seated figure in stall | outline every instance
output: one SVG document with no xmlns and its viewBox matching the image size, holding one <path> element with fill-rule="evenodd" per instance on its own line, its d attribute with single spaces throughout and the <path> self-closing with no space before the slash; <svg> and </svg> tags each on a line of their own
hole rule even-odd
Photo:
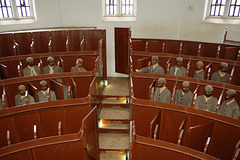
<svg viewBox="0 0 240 160">
<path fill-rule="evenodd" d="M 202 61 L 198 61 L 196 64 L 196 71 L 195 69 L 193 77 L 197 79 L 204 79 L 204 73 L 205 75 L 203 67 L 204 65 Z"/>
<path fill-rule="evenodd" d="M 217 98 L 212 96 L 213 91 L 213 87 L 211 85 L 207 85 L 206 87 L 205 85 L 204 91 L 204 95 L 201 95 L 196 98 L 195 107 L 195 108 L 204 110 L 212 112 L 216 112 L 216 108 L 217 106 L 218 100 Z"/>
<path fill-rule="evenodd" d="M 39 102 L 44 102 L 48 101 L 47 92 L 48 86 L 47 81 L 43 80 L 41 82 L 40 80 L 40 85 L 41 89 L 39 92 L 38 90 L 38 94 Z M 54 101 L 56 100 L 56 96 L 55 92 L 49 89 L 50 90 L 49 93 L 50 101 Z"/>
<path fill-rule="evenodd" d="M 23 72 L 24 76 L 34 76 L 39 75 L 39 71 L 37 66 L 35 65 L 34 64 L 34 59 L 32 57 L 28 57 L 26 60 L 26 62 L 28 66 L 23 69 Z"/>
<path fill-rule="evenodd" d="M 3 109 L 2 100 L 0 97 L 0 110 L 2 110 Z"/>
<path fill-rule="evenodd" d="M 153 101 L 161 102 L 170 103 L 171 101 L 171 92 L 167 89 L 166 84 L 166 80 L 164 78 L 160 78 L 158 81 L 158 86 L 155 91 L 153 97 Z"/>
<path fill-rule="evenodd" d="M 237 119 L 240 119 L 240 111 L 239 106 L 236 100 L 235 99 L 236 95 L 236 91 L 232 89 L 229 89 L 226 93 L 226 98 L 222 105 L 220 107 L 219 113 L 226 116 Z"/>
<path fill-rule="evenodd" d="M 82 58 L 78 58 L 76 61 L 76 66 L 74 66 L 72 67 L 70 72 L 87 72 L 87 70 L 83 68 L 83 59 Z"/>
<path fill-rule="evenodd" d="M 50 56 L 50 57 L 47 58 L 48 65 L 43 68 L 44 75 L 45 74 L 55 74 L 61 72 L 60 73 L 62 72 L 62 70 L 61 66 L 59 70 L 61 71 L 58 72 L 58 66 L 54 64 L 54 58 Z"/>
<path fill-rule="evenodd" d="M 152 56 L 151 60 L 152 64 L 150 67 L 149 73 L 156 74 L 165 74 L 165 72 L 163 68 L 158 64 L 159 60 L 158 56 Z M 142 73 L 147 73 L 148 71 L 148 67 L 146 67 L 139 70 L 137 69 L 134 71 Z"/>
<path fill-rule="evenodd" d="M 17 106 L 26 105 L 26 95 L 25 97 L 26 91 L 26 87 L 23 85 L 19 85 L 18 87 L 19 95 L 18 93 L 15 97 L 15 105 Z M 34 97 L 29 94 L 27 96 L 28 100 L 28 104 L 36 103 L 35 102 L 35 101 Z"/>
<path fill-rule="evenodd" d="M 68 99 L 68 86 L 67 86 L 63 84 L 63 80 L 61 78 L 57 78 L 56 81 L 61 84 L 62 84 L 63 88 L 64 95 L 64 99 Z"/>
<path fill-rule="evenodd" d="M 182 85 L 182 89 L 178 89 L 176 92 L 175 97 L 175 104 L 186 106 L 191 107 L 192 105 L 193 93 L 189 90 L 190 84 L 188 81 L 183 81 Z"/>
<path fill-rule="evenodd" d="M 176 65 L 171 67 L 169 73 L 170 75 L 179 76 L 186 76 L 186 68 L 182 66 L 183 59 L 181 57 L 177 57 L 179 58 L 176 58 Z"/>
<path fill-rule="evenodd" d="M 211 80 L 214 81 L 225 83 L 228 83 L 229 81 L 230 75 L 227 73 L 226 73 L 228 66 L 228 64 L 224 62 L 222 62 L 219 67 L 219 71 L 214 72 L 212 75 Z"/>
</svg>

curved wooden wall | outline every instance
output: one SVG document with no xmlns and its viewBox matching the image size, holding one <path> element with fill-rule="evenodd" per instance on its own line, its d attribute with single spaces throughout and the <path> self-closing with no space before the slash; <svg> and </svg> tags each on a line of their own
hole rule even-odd
<svg viewBox="0 0 240 160">
<path fill-rule="evenodd" d="M 86 28 L 88 29 L 78 28 L 59 28 L 57 29 L 44 29 L 21 31 L 17 31 L 2 33 L 0 35 L 0 57 L 19 56 L 24 55 L 33 56 L 34 54 L 38 54 L 51 53 L 52 56 L 54 56 L 54 53 L 62 52 L 79 51 L 97 51 L 99 48 L 99 43 L 101 39 L 102 46 L 101 50 L 102 52 L 101 61 L 103 65 L 103 76 L 105 80 L 107 78 L 106 65 L 106 31 L 98 29 L 92 29 Z"/>
</svg>

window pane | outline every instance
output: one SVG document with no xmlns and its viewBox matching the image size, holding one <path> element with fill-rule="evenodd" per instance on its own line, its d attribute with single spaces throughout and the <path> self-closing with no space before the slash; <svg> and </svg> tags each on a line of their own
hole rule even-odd
<svg viewBox="0 0 240 160">
<path fill-rule="evenodd" d="M 229 16 L 233 16 L 234 11 L 234 7 L 232 5 L 230 8 Z"/>
<path fill-rule="evenodd" d="M 106 3 L 105 8 L 106 14 L 117 14 L 117 6 L 118 8 L 117 0 L 106 0 Z"/>
<path fill-rule="evenodd" d="M 222 6 L 220 10 L 220 15 L 223 15 L 224 13 L 224 8 Z"/>
<path fill-rule="evenodd" d="M 220 6 L 216 6 L 216 8 L 215 15 L 219 15 L 219 12 Z"/>
<path fill-rule="evenodd" d="M 240 0 L 237 0 L 237 5 L 240 5 Z"/>
<path fill-rule="evenodd" d="M 228 16 L 232 16 L 239 17 L 239 9 L 240 5 L 238 5 L 240 2 L 240 0 L 231 0 L 230 8 Z"/>
<path fill-rule="evenodd" d="M 6 17 L 12 17 L 12 9 L 11 5 L 10 0 L 0 0 L 0 12 L 2 12 L 0 18 L 6 18 L 4 17 L 8 18 Z"/>
<path fill-rule="evenodd" d="M 29 10 L 29 12 L 27 12 L 27 8 L 29 8 L 30 8 L 30 7 L 29 0 L 16 0 L 16 2 L 18 14 L 19 17 L 26 17 L 31 16 L 31 14 L 30 9 Z"/>
<path fill-rule="evenodd" d="M 10 1 L 11 0 L 5 0 L 6 4 L 6 6 L 11 6 Z"/>
<path fill-rule="evenodd" d="M 236 0 L 232 0 L 231 3 L 233 6 L 235 4 Z"/>
<path fill-rule="evenodd" d="M 235 9 L 234 17 L 235 15 L 236 17 L 239 16 L 239 7 L 238 5 Z"/>
<path fill-rule="evenodd" d="M 216 0 L 212 0 L 212 4 L 216 4 Z"/>
<path fill-rule="evenodd" d="M 133 14 L 134 7 L 132 6 L 134 5 L 133 0 L 121 0 L 122 5 L 121 3 L 122 7 L 122 14 Z"/>
<path fill-rule="evenodd" d="M 12 10 L 11 8 L 8 8 L 9 17 L 13 17 Z"/>
<path fill-rule="evenodd" d="M 210 9 L 211 7 L 210 14 L 211 15 L 218 16 L 222 16 L 224 13 L 225 6 L 226 2 L 226 0 L 212 0 L 211 6 Z"/>
</svg>

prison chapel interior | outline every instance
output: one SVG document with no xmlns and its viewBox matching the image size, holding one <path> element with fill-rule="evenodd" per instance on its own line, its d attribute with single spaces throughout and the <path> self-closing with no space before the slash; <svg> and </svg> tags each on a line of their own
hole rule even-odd
<svg viewBox="0 0 240 160">
<path fill-rule="evenodd" d="M 211 0 L 134 0 L 134 16 L 130 17 L 123 16 L 117 17 L 106 16 L 107 4 L 113 2 L 102 0 L 33 0 L 34 20 L 0 20 L 0 66 L 1 76 L 0 90 L 3 109 L 0 112 L 0 160 L 23 160 L 64 159 L 73 160 L 77 159 L 96 160 L 152 160 L 156 159 L 171 160 L 185 159 L 192 160 L 240 160 L 240 120 L 219 114 L 220 107 L 224 102 L 227 90 L 232 89 L 236 91 L 235 101 L 240 105 L 240 34 L 239 11 L 237 17 L 226 19 L 208 17 Z M 205 85 L 211 85 L 213 89 L 213 96 L 218 98 L 217 109 L 211 112 L 194 108 L 196 97 L 204 94 Z M 190 107 L 174 104 L 175 94 L 181 87 L 183 81 L 187 81 L 191 84 L 189 89 L 193 94 L 193 101 Z M 165 78 L 167 87 L 171 93 L 171 103 L 152 101 L 153 93 L 157 86 L 158 78 Z M 41 90 L 39 83 L 43 80 L 47 81 L 49 89 L 55 91 L 58 100 L 45 102 L 38 102 L 37 92 Z M 18 85 L 25 85 L 28 94 L 35 98 L 36 103 L 31 104 L 26 100 L 26 105 L 16 106 L 14 97 L 18 92 Z M 165 74 L 138 73 L 134 71 L 148 66 L 148 73 L 152 56 L 157 56 L 159 60 L 159 65 L 164 68 Z M 225 61 L 228 65 L 227 72 L 230 76 L 228 83 L 215 82 L 211 81 L 212 74 L 219 70 L 219 65 Z M 23 68 L 27 66 L 26 61 L 27 57 L 32 57 L 39 70 L 40 75 L 29 77 L 23 77 Z M 183 65 L 187 70 L 186 76 L 182 77 L 169 75 L 169 68 L 175 65 L 178 57 L 183 57 Z M 47 59 L 49 55 L 53 57 L 59 73 L 51 74 L 43 74 L 43 67 L 47 65 Z M 203 61 L 205 74 L 202 80 L 192 78 L 198 61 Z M 88 72 L 70 72 L 71 67 L 75 66 L 75 61 L 79 58 L 83 58 L 83 66 Z M 68 86 L 67 99 L 64 98 L 63 85 Z M 56 82 L 59 78 L 63 80 L 63 84 Z M 236 1 L 238 9 L 240 2 Z"/>
</svg>

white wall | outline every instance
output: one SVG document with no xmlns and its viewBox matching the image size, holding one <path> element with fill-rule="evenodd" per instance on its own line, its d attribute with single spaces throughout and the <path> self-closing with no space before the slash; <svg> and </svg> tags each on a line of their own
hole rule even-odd
<svg viewBox="0 0 240 160">
<path fill-rule="evenodd" d="M 101 29 L 106 29 L 107 37 L 107 68 L 109 77 L 118 76 L 124 76 L 115 73 L 114 36 L 114 27 L 132 27 L 132 37 L 139 38 L 151 38 L 174 39 L 201 41 L 222 43 L 225 29 L 236 31 L 240 31 L 240 25 L 211 24 L 202 22 L 205 8 L 205 0 L 137 0 L 137 20 L 133 22 L 108 22 L 102 20 L 102 0 L 35 0 L 36 7 L 37 23 L 32 24 L 12 25 L 0 26 L 0 32 L 5 31 L 40 28 L 57 27 L 62 27 L 95 26 Z M 189 11 L 186 7 L 191 6 L 193 7 L 193 11 Z"/>
</svg>

